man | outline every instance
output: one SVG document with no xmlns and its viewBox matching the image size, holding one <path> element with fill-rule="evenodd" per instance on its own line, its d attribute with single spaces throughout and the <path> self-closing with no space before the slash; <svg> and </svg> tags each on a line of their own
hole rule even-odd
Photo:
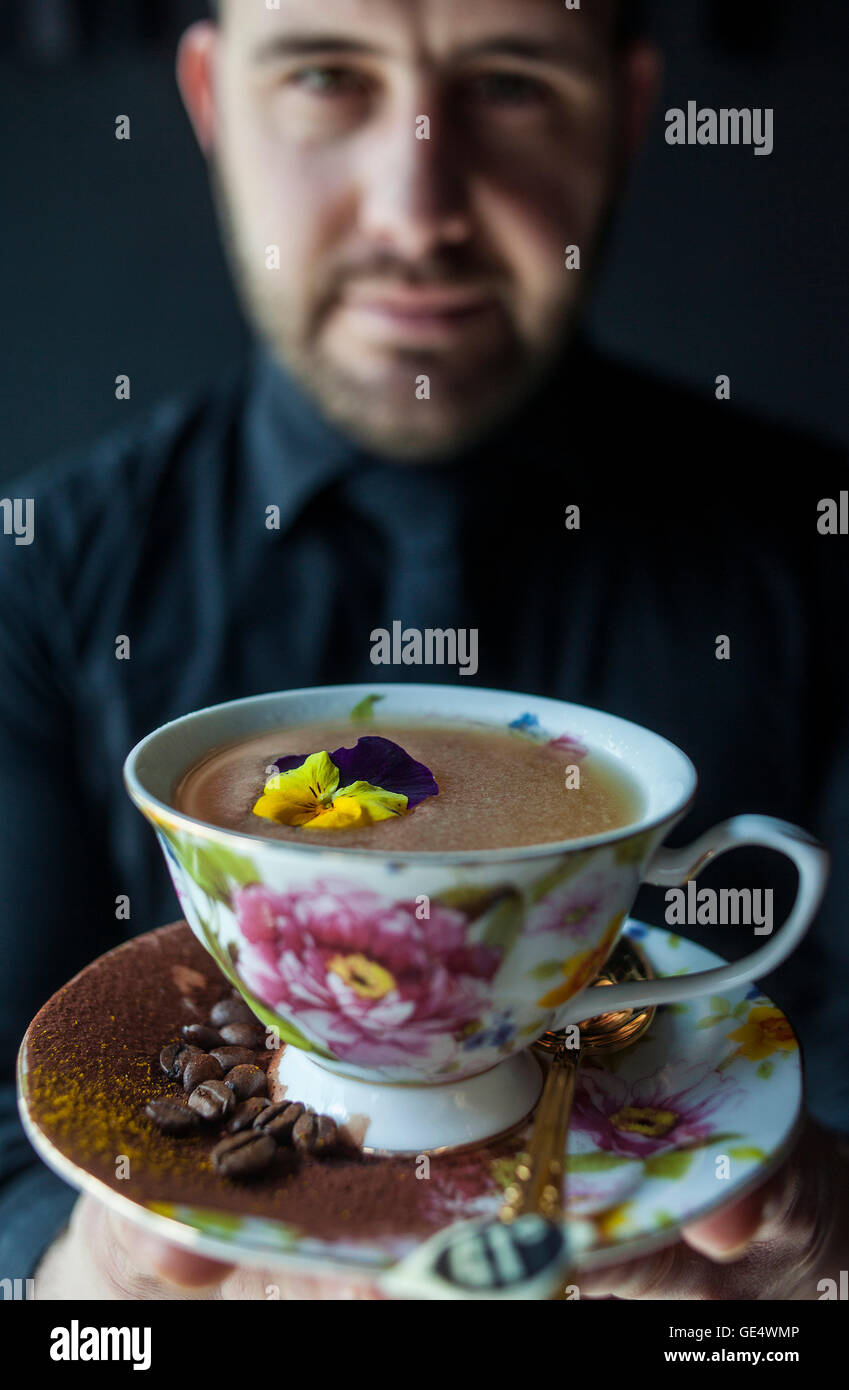
<svg viewBox="0 0 849 1390">
<path fill-rule="evenodd" d="M 848 1080 L 833 1072 L 844 1005 L 831 983 L 849 965 L 838 903 L 849 857 L 845 562 L 816 526 L 819 499 L 839 496 L 843 460 L 739 416 L 728 403 L 694 398 L 601 358 L 580 332 L 581 313 L 659 82 L 659 57 L 635 26 L 632 1 L 589 0 L 577 11 L 542 0 L 281 0 L 280 10 L 223 0 L 217 22 L 193 26 L 179 48 L 179 86 L 212 173 L 226 238 L 248 317 L 258 330 L 258 352 L 202 400 L 170 403 L 126 435 L 25 483 L 36 504 L 38 543 L 2 552 L 1 772 L 8 813 L 1 863 L 16 978 L 6 1009 L 10 1051 L 38 1003 L 73 970 L 120 938 L 114 898 L 129 896 L 135 932 L 172 919 L 175 903 L 154 841 L 120 788 L 121 760 L 144 732 L 187 710 L 259 690 L 374 677 L 463 679 L 462 672 L 375 669 L 369 635 L 399 619 L 407 626 L 480 630 L 479 681 L 595 704 L 653 727 L 684 746 L 703 774 L 700 798 L 679 840 L 736 811 L 767 811 L 821 832 L 835 852 L 834 889 L 815 929 L 779 984 L 808 1046 L 815 1114 L 836 1128 L 849 1128 Z M 582 1287 L 632 1297 L 816 1297 L 816 1274 L 846 1261 L 846 1159 L 838 1135 L 813 1125 L 794 1159 L 762 1190 L 690 1229 L 675 1249 Z M 77 1204 L 68 1231 L 49 1244 L 71 1206 L 67 1191 L 29 1157 L 10 1118 L 3 1150 L 7 1260 L 37 1262 L 40 1297 L 254 1297 L 266 1276 L 225 1269 L 142 1237 L 86 1198 Z M 786 885 L 773 864 L 748 855 L 741 882 Z M 726 931 L 711 944 L 727 955 L 752 948 Z M 662 905 L 645 895 L 645 913 L 662 922 Z M 130 641 L 131 661 L 116 660 L 119 641 Z"/>
</svg>

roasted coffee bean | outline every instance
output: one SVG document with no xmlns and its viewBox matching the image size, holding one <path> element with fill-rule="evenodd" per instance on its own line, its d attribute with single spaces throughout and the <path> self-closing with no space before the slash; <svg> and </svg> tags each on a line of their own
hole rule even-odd
<svg viewBox="0 0 849 1390">
<path fill-rule="evenodd" d="M 225 1084 L 232 1089 L 238 1100 L 245 1100 L 251 1097 L 266 1094 L 267 1080 L 265 1073 L 258 1067 L 254 1065 L 239 1065 L 228 1071 L 225 1077 Z"/>
<path fill-rule="evenodd" d="M 292 1137 L 295 1147 L 303 1152 L 318 1154 L 330 1151 L 337 1145 L 337 1126 L 332 1117 L 325 1115 L 316 1115 L 308 1111 L 296 1121 L 292 1133 Z"/>
<path fill-rule="evenodd" d="M 246 1065 L 256 1065 L 256 1054 L 251 1050 L 243 1047 L 229 1046 L 223 1046 L 211 1049 L 210 1054 L 218 1060 L 226 1072 L 237 1066 Z"/>
<path fill-rule="evenodd" d="M 221 1045 L 223 1041 L 220 1033 L 217 1029 L 201 1024 L 183 1025 L 182 1032 L 187 1043 L 194 1045 L 205 1051 L 209 1051 L 213 1048 Z"/>
<path fill-rule="evenodd" d="M 255 1119 L 270 1105 L 266 1097 L 256 1096 L 238 1104 L 227 1127 L 229 1133 L 238 1133 L 253 1126 Z"/>
<path fill-rule="evenodd" d="M 252 1023 L 240 1022 L 224 1025 L 220 1030 L 222 1040 L 229 1045 L 240 1046 L 253 1049 L 264 1048 L 265 1044 L 266 1030 L 255 1021 Z"/>
<path fill-rule="evenodd" d="M 215 1168 L 224 1176 L 231 1178 L 251 1177 L 266 1170 L 274 1159 L 276 1152 L 276 1145 L 271 1137 L 251 1129 L 226 1137 L 212 1150 L 212 1158 Z"/>
<path fill-rule="evenodd" d="M 187 1066 L 193 1057 L 201 1057 L 206 1055 L 203 1050 L 193 1045 L 184 1044 L 181 1049 L 176 1058 L 173 1065 L 172 1079 L 177 1080 L 182 1080 Z"/>
<path fill-rule="evenodd" d="M 161 1068 L 169 1078 L 175 1079 L 174 1066 L 179 1055 L 185 1049 L 185 1042 L 173 1042 L 163 1046 L 159 1056 L 159 1061 Z"/>
<path fill-rule="evenodd" d="M 223 1026 L 236 1023 L 243 1023 L 254 1024 L 256 1020 L 255 1016 L 242 998 L 237 999 L 224 999 L 215 1004 L 210 1013 L 210 1022 L 214 1027 L 219 1029 Z"/>
<path fill-rule="evenodd" d="M 290 1140 L 294 1126 L 304 1113 L 304 1106 L 300 1103 L 289 1103 L 285 1101 L 270 1105 L 254 1120 L 254 1128 L 270 1134 L 278 1144 L 285 1144 Z"/>
<path fill-rule="evenodd" d="M 190 1057 L 183 1073 L 183 1085 L 185 1091 L 191 1093 L 197 1086 L 203 1082 L 222 1079 L 224 1070 L 216 1059 L 203 1053 Z"/>
<path fill-rule="evenodd" d="M 161 1130 L 165 1133 L 179 1136 L 191 1134 L 199 1128 L 199 1117 L 183 1100 L 175 1097 L 168 1097 L 150 1102 L 145 1109 L 146 1116 Z"/>
<path fill-rule="evenodd" d="M 236 1099 L 232 1090 L 219 1079 L 200 1083 L 192 1092 L 187 1104 L 200 1115 L 202 1119 L 213 1121 L 222 1121 L 235 1111 Z"/>
</svg>

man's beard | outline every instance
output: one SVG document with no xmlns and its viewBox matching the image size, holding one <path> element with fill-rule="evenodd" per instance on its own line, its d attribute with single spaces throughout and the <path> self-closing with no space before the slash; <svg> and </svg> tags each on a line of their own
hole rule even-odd
<svg viewBox="0 0 849 1390">
<path fill-rule="evenodd" d="M 211 161 L 212 184 L 226 251 L 246 317 L 280 363 L 333 426 L 371 452 L 402 462 L 438 462 L 482 443 L 519 410 L 549 376 L 571 340 L 585 295 L 553 317 L 543 347 L 531 352 L 512 325 L 508 312 L 502 310 L 506 329 L 487 354 L 465 365 L 456 353 L 447 357 L 435 350 L 394 349 L 392 373 L 371 382 L 348 370 L 322 346 L 322 334 L 346 284 L 363 278 L 407 285 L 507 285 L 503 269 L 461 252 L 440 254 L 428 264 L 409 267 L 396 257 L 380 255 L 330 270 L 304 324 L 298 324 L 289 304 L 269 293 L 275 271 L 265 271 L 262 282 L 242 249 L 227 188 L 215 159 Z M 427 378 L 428 397 L 416 397 L 422 379 Z"/>
</svg>

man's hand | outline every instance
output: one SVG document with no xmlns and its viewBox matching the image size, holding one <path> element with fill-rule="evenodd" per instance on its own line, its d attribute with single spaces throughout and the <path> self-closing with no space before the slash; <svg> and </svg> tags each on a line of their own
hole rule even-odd
<svg viewBox="0 0 849 1390">
<path fill-rule="evenodd" d="M 578 1278 L 581 1297 L 613 1296 L 631 1300 L 778 1300 L 817 1299 L 819 1280 L 836 1276 L 849 1262 L 849 1146 L 837 1136 L 809 1121 L 790 1159 L 766 1184 L 711 1216 L 684 1229 L 682 1241 L 660 1253 Z M 68 1231 L 53 1244 L 35 1274 L 37 1299 L 142 1300 L 307 1300 L 372 1299 L 384 1297 L 376 1286 L 266 1269 L 258 1270 L 215 1262 L 181 1249 L 117 1217 L 93 1198 L 83 1197 L 77 1202 Z"/>
<path fill-rule="evenodd" d="M 132 1301 L 161 1300 L 325 1300 L 381 1298 L 380 1291 L 365 1284 L 352 1285 L 295 1272 L 246 1268 L 217 1262 L 190 1252 L 146 1232 L 112 1213 L 107 1207 L 87 1195 L 76 1203 L 68 1229 L 48 1250 L 35 1273 L 35 1291 L 37 1300 L 119 1300 Z"/>
<path fill-rule="evenodd" d="M 614 1297 L 631 1300 L 800 1300 L 819 1298 L 817 1283 L 845 1268 L 849 1251 L 849 1153 L 845 1142 L 809 1120 L 791 1157 L 773 1177 L 755 1191 L 706 1218 L 684 1228 L 680 1242 L 659 1253 L 577 1278 L 581 1297 Z"/>
</svg>

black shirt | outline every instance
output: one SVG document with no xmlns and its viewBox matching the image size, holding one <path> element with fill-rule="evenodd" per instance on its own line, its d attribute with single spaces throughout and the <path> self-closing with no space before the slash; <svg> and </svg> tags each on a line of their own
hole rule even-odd
<svg viewBox="0 0 849 1390">
<path fill-rule="evenodd" d="M 740 812 L 768 812 L 817 832 L 834 852 L 832 881 L 822 912 L 802 948 L 765 985 L 796 1023 L 807 1054 L 810 1108 L 822 1119 L 849 1131 L 846 1037 L 849 948 L 843 905 L 849 893 L 849 685 L 847 643 L 849 537 L 820 535 L 818 503 L 849 485 L 842 453 L 745 417 L 729 403 L 700 398 L 605 358 L 580 338 L 553 377 L 512 421 L 467 454 L 436 465 L 395 464 L 369 455 L 331 428 L 260 347 L 199 398 L 174 400 L 95 448 L 15 481 L 15 494 L 35 501 L 33 544 L 0 535 L 0 945 L 3 961 L 0 1025 L 6 1080 L 0 1117 L 0 1270 L 24 1278 L 69 1211 L 74 1195 L 38 1162 L 19 1130 L 11 1080 L 15 1051 L 28 1022 L 47 997 L 84 964 L 125 937 L 176 919 L 180 911 L 155 838 L 122 789 L 121 765 L 136 740 L 173 717 L 221 701 L 283 688 L 379 679 L 459 681 L 547 695 L 602 708 L 663 733 L 690 754 L 701 776 L 697 802 L 669 843 L 684 844 L 718 820 Z M 473 679 L 446 668 L 374 667 L 371 634 L 399 619 L 407 627 L 473 628 L 479 631 L 479 668 Z M 704 873 L 699 886 L 774 886 L 780 921 L 793 890 L 794 871 L 770 853 L 739 851 Z M 745 955 L 753 946 L 728 927 L 698 934 L 725 957 Z M 634 913 L 662 924 L 663 892 L 643 888 Z M 131 920 L 116 917 L 116 899 L 129 896 Z M 565 526 L 569 506 L 580 507 L 580 530 Z M 717 639 L 730 639 L 730 660 L 717 660 Z"/>
</svg>

